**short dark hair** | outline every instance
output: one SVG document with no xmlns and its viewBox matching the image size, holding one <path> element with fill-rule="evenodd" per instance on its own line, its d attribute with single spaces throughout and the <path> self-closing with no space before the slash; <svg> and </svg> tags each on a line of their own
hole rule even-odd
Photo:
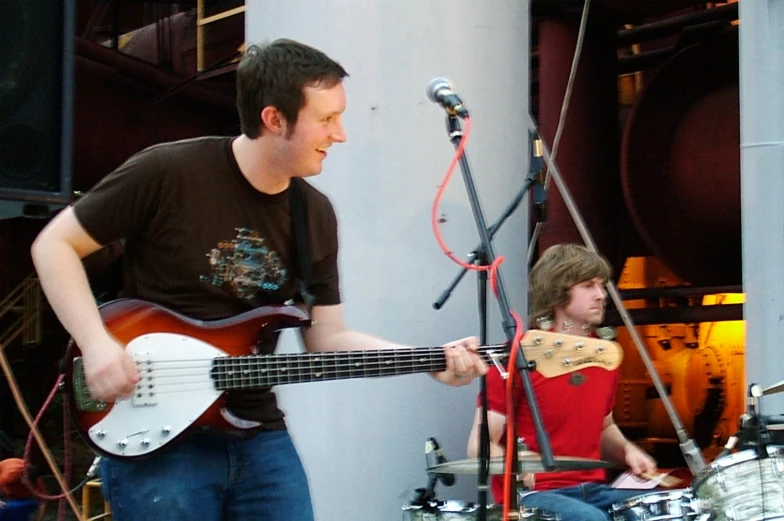
<svg viewBox="0 0 784 521">
<path fill-rule="evenodd" d="M 260 114 L 265 107 L 273 106 L 281 112 L 289 125 L 289 133 L 296 123 L 299 111 L 305 104 L 303 88 L 307 86 L 331 88 L 339 83 L 348 75 L 342 66 L 317 49 L 289 39 L 278 39 L 271 43 L 249 46 L 239 64 L 236 76 L 237 96 L 237 105 L 242 133 L 253 139 L 259 137 L 263 130 Z"/>
<path fill-rule="evenodd" d="M 609 280 L 612 274 L 612 269 L 608 261 L 601 255 L 592 251 L 581 245 L 565 243 L 553 245 L 544 252 L 529 273 L 530 314 L 531 327 L 537 328 L 536 319 L 554 319 L 555 309 L 568 305 L 570 298 L 570 289 L 577 284 L 598 277 L 605 281 Z"/>
</svg>

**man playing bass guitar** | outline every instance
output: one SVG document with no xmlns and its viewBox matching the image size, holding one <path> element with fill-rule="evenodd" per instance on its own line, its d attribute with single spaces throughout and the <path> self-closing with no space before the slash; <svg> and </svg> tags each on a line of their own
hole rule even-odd
<svg viewBox="0 0 784 521">
<path fill-rule="evenodd" d="M 313 299 L 312 326 L 302 332 L 307 351 L 376 350 L 406 347 L 348 329 L 344 324 L 338 277 L 338 238 L 336 217 L 328 198 L 302 179 L 319 174 L 329 146 L 347 140 L 341 120 L 346 104 L 343 67 L 318 50 L 288 39 L 261 46 L 250 45 L 236 72 L 241 136 L 205 137 L 157 145 L 137 153 L 75 203 L 56 216 L 33 243 L 32 256 L 44 291 L 57 316 L 81 350 L 80 368 L 93 399 L 110 402 L 122 397 L 141 400 L 140 406 L 152 405 L 152 398 L 134 394 L 141 377 L 136 362 L 104 324 L 80 259 L 115 241 L 124 240 L 124 296 L 150 302 L 200 322 L 224 319 L 266 306 Z M 165 451 L 140 459 L 103 458 L 99 472 L 115 520 L 227 520 L 312 521 L 313 515 L 306 476 L 270 387 L 227 392 L 226 405 L 236 425 L 261 425 L 253 434 L 239 438 L 206 431 L 189 437 Z M 477 338 L 468 338 L 448 344 L 443 350 L 444 370 L 435 373 L 435 378 L 448 385 L 464 385 L 487 370 L 477 352 Z M 257 345 L 260 354 L 274 351 L 276 335 Z M 113 444 L 122 447 L 130 441 L 121 438 Z"/>
</svg>

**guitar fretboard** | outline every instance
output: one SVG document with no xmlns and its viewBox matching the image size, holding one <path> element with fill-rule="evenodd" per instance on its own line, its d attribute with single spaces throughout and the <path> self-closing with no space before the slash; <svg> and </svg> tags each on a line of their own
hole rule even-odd
<svg viewBox="0 0 784 521">
<path fill-rule="evenodd" d="M 405 348 L 361 351 L 344 351 L 264 355 L 255 355 L 236 357 L 219 357 L 214 360 L 210 374 L 218 390 L 245 389 L 288 384 L 358 378 L 389 376 L 442 371 L 446 369 L 446 359 L 442 347 L 430 347 L 428 348 Z M 505 354 L 503 345 L 480 347 L 478 353 L 489 363 L 492 356 Z"/>
</svg>

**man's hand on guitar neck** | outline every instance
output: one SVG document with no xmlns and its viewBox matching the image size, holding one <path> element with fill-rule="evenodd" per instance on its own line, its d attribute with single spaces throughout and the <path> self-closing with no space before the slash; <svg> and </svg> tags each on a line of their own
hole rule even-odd
<svg viewBox="0 0 784 521">
<path fill-rule="evenodd" d="M 312 352 L 323 351 L 380 349 L 410 348 L 410 346 L 395 343 L 361 332 L 347 329 L 343 317 L 342 304 L 327 306 L 313 306 L 312 316 L 313 325 L 302 333 L 307 349 Z M 473 378 L 487 373 L 487 366 L 478 353 L 479 341 L 477 337 L 472 336 L 448 343 L 443 346 L 446 360 L 446 370 L 432 374 L 435 379 L 445 384 L 453 386 L 462 386 L 470 384 Z"/>
<path fill-rule="evenodd" d="M 90 343 L 87 347 L 81 346 L 84 371 L 90 393 L 93 398 L 109 402 L 121 397 L 128 397 L 132 395 L 140 378 L 132 358 L 119 343 L 107 334 Z"/>
<path fill-rule="evenodd" d="M 444 345 L 444 351 L 446 358 L 446 370 L 438 373 L 433 373 L 434 378 L 445 384 L 453 386 L 462 386 L 470 384 L 475 377 L 486 374 L 488 369 L 486 364 L 482 358 L 476 352 L 479 346 L 479 342 L 477 337 L 472 336 L 448 343 Z"/>
</svg>

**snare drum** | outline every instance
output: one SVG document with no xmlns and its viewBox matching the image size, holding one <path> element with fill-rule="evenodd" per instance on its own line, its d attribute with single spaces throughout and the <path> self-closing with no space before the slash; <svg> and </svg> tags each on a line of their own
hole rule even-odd
<svg viewBox="0 0 784 521">
<path fill-rule="evenodd" d="M 690 488 L 650 493 L 630 498 L 621 503 L 613 505 L 611 509 L 611 516 L 614 521 L 639 521 L 674 520 L 693 521 L 701 514 Z"/>
<path fill-rule="evenodd" d="M 709 505 L 712 512 L 711 520 L 724 521 L 757 521 L 771 519 L 784 519 L 784 448 L 768 446 L 768 458 L 760 458 L 755 450 L 745 450 L 716 460 L 700 472 L 693 482 L 695 495 Z"/>
<path fill-rule="evenodd" d="M 479 504 L 448 500 L 431 502 L 427 505 L 416 504 L 410 504 L 403 507 L 403 511 L 407 512 L 409 521 L 474 521 L 478 519 Z M 519 519 L 525 521 L 560 521 L 557 516 L 537 508 L 521 508 Z M 498 505 L 488 505 L 486 513 L 486 521 L 502 521 L 502 507 Z"/>
</svg>

